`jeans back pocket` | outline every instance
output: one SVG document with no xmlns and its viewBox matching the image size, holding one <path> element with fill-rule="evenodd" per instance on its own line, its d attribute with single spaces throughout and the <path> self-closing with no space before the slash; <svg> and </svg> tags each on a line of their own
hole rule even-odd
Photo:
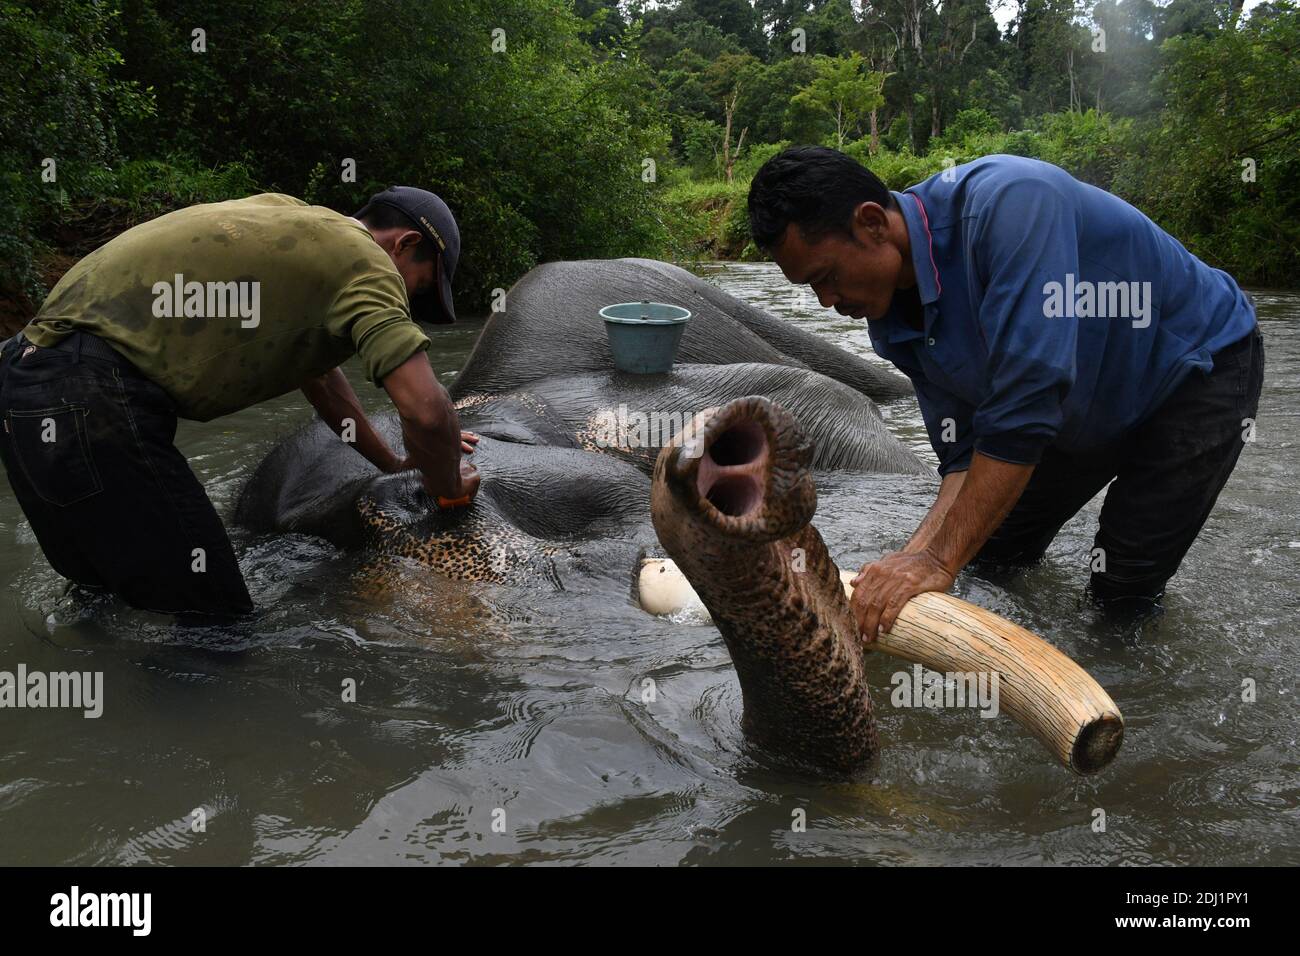
<svg viewBox="0 0 1300 956">
<path fill-rule="evenodd" d="M 84 405 L 66 403 L 60 406 L 34 410 L 9 410 L 6 420 L 13 454 L 33 491 L 46 502 L 62 507 L 76 503 L 102 491 L 102 484 L 94 464 L 85 420 L 89 409 Z"/>
</svg>

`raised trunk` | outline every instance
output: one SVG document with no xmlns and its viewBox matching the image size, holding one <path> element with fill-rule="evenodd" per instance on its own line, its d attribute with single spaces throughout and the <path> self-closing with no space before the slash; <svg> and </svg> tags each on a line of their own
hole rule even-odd
<svg viewBox="0 0 1300 956">
<path fill-rule="evenodd" d="M 749 740 L 786 762 L 823 771 L 851 773 L 863 767 L 878 749 L 862 645 L 839 572 L 811 521 L 817 502 L 810 467 L 813 450 L 793 416 L 765 398 L 753 397 L 735 400 L 698 423 L 657 458 L 652 493 L 652 517 L 658 538 L 717 625 L 735 665 L 744 700 L 743 729 Z M 1081 774 L 1098 771 L 1113 758 L 1123 737 L 1122 717 L 1107 693 L 1074 661 L 1033 634 L 978 607 L 943 594 L 922 594 L 907 603 L 892 629 L 869 647 L 943 673 L 997 677 L 998 706 L 1042 741 L 1060 762 Z"/>
<path fill-rule="evenodd" d="M 685 574 L 714 619 L 734 661 L 744 700 L 743 729 L 748 739 L 787 764 L 847 774 L 867 764 L 878 745 L 857 631 L 840 588 L 838 572 L 810 519 L 817 503 L 808 465 L 813 451 L 789 413 L 758 397 L 736 400 L 714 416 L 698 439 L 694 458 L 681 447 L 666 448 L 657 460 L 651 512 L 661 543 Z"/>
</svg>

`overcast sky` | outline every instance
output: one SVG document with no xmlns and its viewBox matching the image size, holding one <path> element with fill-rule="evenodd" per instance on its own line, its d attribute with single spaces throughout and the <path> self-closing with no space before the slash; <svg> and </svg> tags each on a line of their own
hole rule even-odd
<svg viewBox="0 0 1300 956">
<path fill-rule="evenodd" d="M 1015 0 L 990 0 L 990 4 L 994 17 L 1000 28 L 1004 30 L 1014 17 L 1016 6 Z M 1259 0 L 1245 0 L 1244 10 L 1249 11 L 1261 1 Z M 1155 0 L 1158 6 L 1166 5 L 1162 0 Z"/>
<path fill-rule="evenodd" d="M 1015 0 L 989 0 L 996 21 L 1001 29 L 1005 30 L 1009 22 L 1013 19 L 1016 8 Z M 1258 4 L 1261 0 L 1245 0 L 1244 9 L 1249 11 Z M 648 0 L 648 5 L 653 7 L 663 5 L 659 0 Z M 1155 0 L 1156 4 L 1161 6 L 1165 5 L 1164 0 Z M 855 8 L 861 7 L 859 0 L 855 0 L 854 4 Z"/>
</svg>

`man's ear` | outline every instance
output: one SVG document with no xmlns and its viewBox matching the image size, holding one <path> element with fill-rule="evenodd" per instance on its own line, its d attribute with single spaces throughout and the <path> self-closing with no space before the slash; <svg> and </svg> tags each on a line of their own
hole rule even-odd
<svg viewBox="0 0 1300 956">
<path fill-rule="evenodd" d="M 877 244 L 884 242 L 889 232 L 889 225 L 886 211 L 878 204 L 871 202 L 863 202 L 855 208 L 853 218 L 855 230 L 859 230 Z"/>
<path fill-rule="evenodd" d="M 398 236 L 394 246 L 394 253 L 399 254 L 404 251 L 411 251 L 418 245 L 422 238 L 421 233 L 415 230 L 407 230 Z"/>
</svg>

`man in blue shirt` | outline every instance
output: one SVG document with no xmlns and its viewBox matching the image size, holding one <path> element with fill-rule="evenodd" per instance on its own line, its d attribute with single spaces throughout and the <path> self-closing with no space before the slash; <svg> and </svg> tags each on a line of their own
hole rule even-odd
<svg viewBox="0 0 1300 956">
<path fill-rule="evenodd" d="M 942 476 L 936 501 L 904 549 L 864 566 L 854 580 L 853 609 L 867 641 L 890 628 L 903 605 L 919 592 L 948 590 L 960 568 L 976 559 L 1010 566 L 1040 559 L 1062 525 L 1109 483 L 1091 561 L 1090 592 L 1105 606 L 1154 606 L 1202 527 L 1253 429 L 1262 380 L 1263 348 L 1252 304 L 1228 274 L 1208 267 L 1131 205 L 1046 163 L 1015 156 L 991 156 L 943 172 L 901 193 L 891 192 L 856 160 L 829 148 L 800 146 L 773 157 L 756 174 L 749 193 L 749 219 L 756 244 L 770 253 L 791 282 L 810 285 L 824 307 L 867 321 L 873 347 L 911 378 Z"/>
</svg>

